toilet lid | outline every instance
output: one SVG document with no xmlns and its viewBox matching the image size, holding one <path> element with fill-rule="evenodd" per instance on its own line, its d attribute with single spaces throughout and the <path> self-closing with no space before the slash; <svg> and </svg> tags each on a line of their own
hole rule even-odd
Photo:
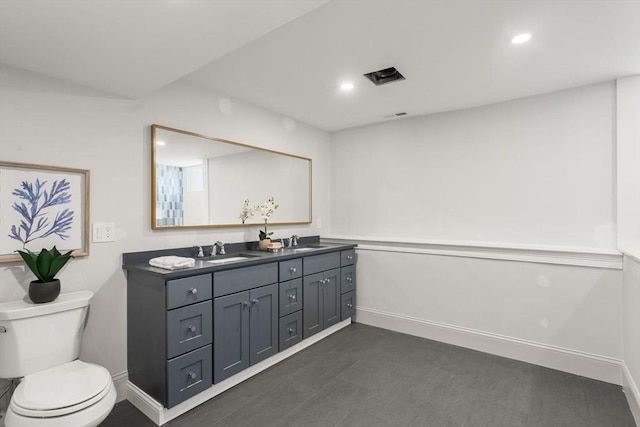
<svg viewBox="0 0 640 427">
<path fill-rule="evenodd" d="M 13 409 L 22 415 L 43 417 L 50 416 L 58 416 L 74 412 L 89 406 L 98 401 L 108 392 L 112 383 L 111 377 L 108 371 L 100 366 L 77 360 L 66 364 L 25 376 L 16 389 L 12 399 Z"/>
</svg>

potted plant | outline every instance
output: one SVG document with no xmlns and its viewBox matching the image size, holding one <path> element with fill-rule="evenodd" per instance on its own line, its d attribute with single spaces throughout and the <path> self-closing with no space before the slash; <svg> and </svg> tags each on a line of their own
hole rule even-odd
<svg viewBox="0 0 640 427">
<path fill-rule="evenodd" d="M 17 250 L 27 266 L 39 280 L 30 282 L 28 293 L 30 300 L 37 304 L 50 302 L 56 299 L 60 293 L 60 280 L 55 278 L 56 275 L 69 260 L 72 256 L 72 251 L 62 254 L 55 246 L 50 250 L 43 248 L 40 253 L 34 253 L 27 249 L 23 250 Z"/>
<path fill-rule="evenodd" d="M 259 249 L 264 250 L 268 249 L 268 245 L 271 241 L 269 237 L 274 233 L 272 232 L 268 232 L 268 220 L 279 206 L 275 201 L 273 197 L 271 197 L 261 205 L 250 207 L 248 198 L 245 200 L 239 217 L 244 225 L 246 220 L 258 212 L 260 217 L 264 220 L 264 230 L 259 230 Z"/>
</svg>

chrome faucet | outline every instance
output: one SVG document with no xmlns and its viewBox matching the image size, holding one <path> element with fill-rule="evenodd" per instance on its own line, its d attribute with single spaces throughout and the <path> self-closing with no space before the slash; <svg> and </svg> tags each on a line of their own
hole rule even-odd
<svg viewBox="0 0 640 427">
<path fill-rule="evenodd" d="M 203 250 L 202 246 L 197 246 L 196 249 L 197 249 L 197 253 L 196 257 L 201 258 L 205 257 L 204 256 Z"/>
<path fill-rule="evenodd" d="M 212 255 L 215 256 L 216 254 L 216 248 L 219 248 L 218 254 L 223 255 L 225 255 L 226 254 L 224 246 L 224 243 L 221 241 L 217 241 L 213 246 Z"/>
<path fill-rule="evenodd" d="M 297 241 L 299 237 L 298 235 L 292 235 L 290 239 L 289 240 L 289 247 L 296 246 L 298 245 L 298 243 Z"/>
</svg>

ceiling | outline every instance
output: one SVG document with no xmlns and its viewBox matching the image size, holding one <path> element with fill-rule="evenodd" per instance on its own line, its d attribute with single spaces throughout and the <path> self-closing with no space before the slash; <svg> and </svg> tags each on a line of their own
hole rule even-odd
<svg viewBox="0 0 640 427">
<path fill-rule="evenodd" d="M 640 74 L 640 0 L 248 0 L 0 0 L 0 62 L 130 98 L 141 98 L 180 78 L 271 110 L 294 119 L 330 131 L 394 119 L 395 113 L 406 112 L 409 117 L 477 106 Z M 395 65 L 407 80 L 376 87 L 361 74 Z M 510 38 L 525 31 L 533 35 L 528 43 L 513 46 Z M 340 90 L 339 85 L 350 80 L 355 86 L 349 93 Z"/>
</svg>

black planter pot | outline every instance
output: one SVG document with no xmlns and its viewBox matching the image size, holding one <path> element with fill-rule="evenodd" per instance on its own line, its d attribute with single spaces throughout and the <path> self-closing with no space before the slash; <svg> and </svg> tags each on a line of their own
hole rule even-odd
<svg viewBox="0 0 640 427">
<path fill-rule="evenodd" d="M 32 281 L 29 286 L 28 293 L 29 298 L 32 302 L 37 304 L 42 303 L 47 303 L 55 300 L 59 296 L 60 292 L 60 279 L 54 279 L 53 281 L 47 282 Z"/>
</svg>

